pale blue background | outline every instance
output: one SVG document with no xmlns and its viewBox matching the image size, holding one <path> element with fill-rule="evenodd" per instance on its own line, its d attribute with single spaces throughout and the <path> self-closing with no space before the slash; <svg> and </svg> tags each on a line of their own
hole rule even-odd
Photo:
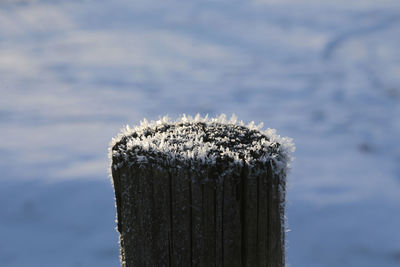
<svg viewBox="0 0 400 267">
<path fill-rule="evenodd" d="M 112 187 L 108 177 L 107 147 L 110 140 L 126 122 L 133 126 L 143 118 L 154 119 L 165 114 L 175 117 L 181 114 L 235 114 L 244 121 L 264 122 L 266 127 L 276 128 L 281 135 L 293 137 L 297 147 L 295 162 L 289 178 L 288 205 L 289 231 L 288 235 L 288 266 L 311 267 L 357 266 L 368 267 L 400 265 L 400 140 L 400 1 L 351 0 L 321 1 L 312 0 L 182 1 L 72 0 L 68 1 L 32 0 L 1 0 L 0 5 L 0 183 L 0 266 L 119 266 L 118 235 L 114 228 L 115 211 Z"/>
</svg>

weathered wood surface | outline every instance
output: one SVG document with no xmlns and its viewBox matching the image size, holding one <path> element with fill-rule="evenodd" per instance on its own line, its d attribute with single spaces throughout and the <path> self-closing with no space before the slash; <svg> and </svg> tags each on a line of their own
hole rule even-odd
<svg viewBox="0 0 400 267">
<path fill-rule="evenodd" d="M 231 267 L 240 266 L 252 267 L 257 266 L 277 267 L 284 266 L 284 215 L 285 173 L 278 175 L 273 171 L 273 165 L 271 161 L 249 166 L 245 164 L 234 164 L 230 161 L 218 159 L 215 165 L 209 165 L 199 162 L 167 162 L 160 164 L 160 158 L 148 157 L 147 161 L 133 162 L 111 170 L 115 190 L 117 209 L 118 230 L 120 234 L 121 262 L 123 267 L 144 266 L 227 266 Z M 121 166 L 121 157 L 114 157 L 112 165 Z"/>
<path fill-rule="evenodd" d="M 117 170 L 113 174 L 118 214 L 118 230 L 121 235 L 121 254 L 123 266 L 278 266 L 282 266 L 284 262 L 281 199 L 279 188 L 279 179 L 267 171 L 255 174 L 250 171 L 238 168 L 232 169 L 223 176 L 218 176 L 214 170 L 202 169 L 195 170 L 181 169 L 163 169 L 149 165 Z"/>
</svg>

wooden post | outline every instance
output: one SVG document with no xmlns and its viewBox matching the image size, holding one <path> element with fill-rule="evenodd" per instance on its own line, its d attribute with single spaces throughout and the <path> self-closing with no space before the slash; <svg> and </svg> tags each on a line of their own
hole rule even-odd
<svg viewBox="0 0 400 267">
<path fill-rule="evenodd" d="M 247 127 L 235 121 L 226 121 L 224 116 L 217 119 L 197 118 L 184 117 L 178 121 L 172 122 L 166 119 L 150 123 L 145 122 L 140 126 L 133 129 L 128 129 L 113 140 L 111 147 L 112 165 L 112 175 L 116 198 L 118 229 L 120 235 L 121 261 L 122 267 L 145 266 L 246 266 L 250 267 L 257 266 L 279 267 L 285 264 L 284 222 L 285 177 L 292 147 L 289 139 L 280 138 L 270 130 L 263 132 L 252 126 Z"/>
</svg>

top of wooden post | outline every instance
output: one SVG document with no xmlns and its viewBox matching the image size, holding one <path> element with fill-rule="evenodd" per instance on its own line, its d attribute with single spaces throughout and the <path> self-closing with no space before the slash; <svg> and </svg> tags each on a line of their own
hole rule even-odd
<svg viewBox="0 0 400 267">
<path fill-rule="evenodd" d="M 198 115 L 194 117 L 184 115 L 173 122 L 167 116 L 157 121 L 142 121 L 140 125 L 133 128 L 126 126 L 117 137 L 113 138 L 110 147 L 110 157 L 114 161 L 112 168 L 117 169 L 127 165 L 154 163 L 160 166 L 178 166 L 184 164 L 201 164 L 214 165 L 222 161 L 242 165 L 252 166 L 269 162 L 273 164 L 275 173 L 287 172 L 286 171 L 292 159 L 291 155 L 294 150 L 292 139 L 279 137 L 274 129 L 261 130 L 262 124 L 256 125 L 252 122 L 246 125 L 233 116 L 229 119 L 224 115 L 214 118 L 202 117 Z"/>
</svg>

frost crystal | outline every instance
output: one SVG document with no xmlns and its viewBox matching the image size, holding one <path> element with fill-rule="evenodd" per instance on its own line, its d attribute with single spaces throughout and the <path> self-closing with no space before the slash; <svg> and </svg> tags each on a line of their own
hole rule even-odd
<svg viewBox="0 0 400 267">
<path fill-rule="evenodd" d="M 233 116 L 228 120 L 224 114 L 214 118 L 202 117 L 198 114 L 194 117 L 184 115 L 180 118 L 174 121 L 165 116 L 159 120 L 150 122 L 145 119 L 139 125 L 132 128 L 126 126 L 117 137 L 112 139 L 110 146 L 110 158 L 120 164 L 112 166 L 117 169 L 125 165 L 144 164 L 151 162 L 156 162 L 160 164 L 187 163 L 206 164 L 210 165 L 217 164 L 218 160 L 223 160 L 230 163 L 250 166 L 260 163 L 271 162 L 274 166 L 274 171 L 278 173 L 287 170 L 292 159 L 292 153 L 295 149 L 291 139 L 277 135 L 275 129 L 261 130 L 262 124 L 256 126 L 253 121 L 247 125 Z"/>
</svg>

